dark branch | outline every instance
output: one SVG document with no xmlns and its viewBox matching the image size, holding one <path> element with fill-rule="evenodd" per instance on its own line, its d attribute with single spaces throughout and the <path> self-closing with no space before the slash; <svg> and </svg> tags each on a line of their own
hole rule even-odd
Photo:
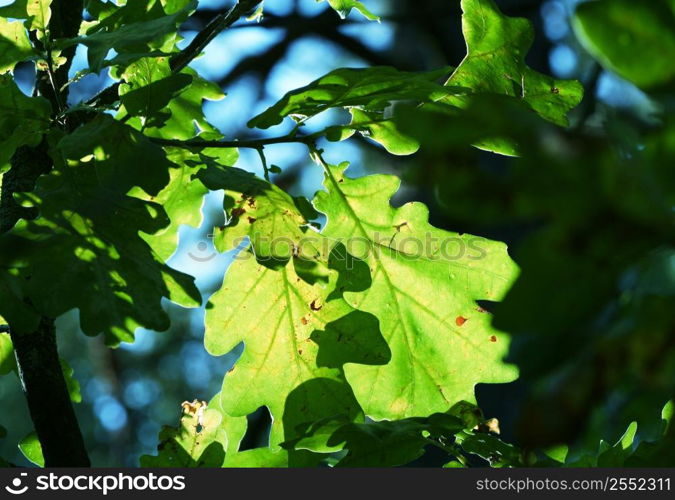
<svg viewBox="0 0 675 500">
<path fill-rule="evenodd" d="M 18 333 L 9 324 L 8 329 L 12 339 L 20 377 L 34 427 L 41 444 L 46 467 L 88 467 L 90 463 L 82 435 L 72 405 L 57 350 L 54 319 L 43 315 L 36 330 L 28 333 Z M 35 211 L 21 207 L 12 199 L 15 192 L 32 191 L 38 178 L 52 169 L 52 161 L 49 155 L 47 141 L 43 140 L 40 144 L 34 147 L 25 146 L 18 149 L 11 158 L 11 169 L 4 175 L 0 196 L 0 234 L 10 230 L 20 218 L 30 219 L 36 215 Z M 77 35 L 82 18 L 83 0 L 54 0 L 51 5 L 52 15 L 49 28 L 52 38 L 69 38 Z M 61 53 L 68 59 L 59 69 L 38 72 L 38 91 L 51 102 L 54 115 L 59 111 L 68 94 L 62 89 L 75 52 L 74 48 Z M 36 42 L 36 36 L 32 36 L 37 49 L 49 52 L 52 47 L 48 38 L 45 45 Z M 46 55 L 47 60 L 51 60 L 51 55 Z"/>
<path fill-rule="evenodd" d="M 172 57 L 170 61 L 170 66 L 173 72 L 177 73 L 187 66 L 193 59 L 197 57 L 212 40 L 221 32 L 236 22 L 239 18 L 253 10 L 260 4 L 262 0 L 238 0 L 236 4 L 226 13 L 222 13 L 217 16 L 201 31 L 196 36 L 190 44 L 183 50 Z"/>
<path fill-rule="evenodd" d="M 36 331 L 25 334 L 20 334 L 10 331 L 22 385 L 27 401 L 31 417 L 39 440 L 41 444 L 46 467 L 88 467 L 90 463 L 62 371 L 57 349 L 54 322 L 51 318 L 43 317 Z"/>
<path fill-rule="evenodd" d="M 148 138 L 154 143 L 163 146 L 169 146 L 190 149 L 221 148 L 246 148 L 260 150 L 269 145 L 291 143 L 298 143 L 308 145 L 313 144 L 319 136 L 318 134 L 312 134 L 310 135 L 290 135 L 278 137 L 255 139 L 227 141 L 182 140 L 177 140 L 154 138 Z"/>
</svg>

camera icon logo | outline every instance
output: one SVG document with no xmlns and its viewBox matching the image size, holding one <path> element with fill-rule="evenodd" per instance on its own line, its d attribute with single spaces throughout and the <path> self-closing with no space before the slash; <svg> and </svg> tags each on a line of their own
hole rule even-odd
<svg viewBox="0 0 675 500">
<path fill-rule="evenodd" d="M 21 473 L 19 477 L 13 479 L 11 485 L 5 487 L 6 491 L 11 494 L 16 495 L 22 495 L 28 490 L 28 486 L 22 486 L 23 483 L 22 478 L 27 476 L 27 473 Z"/>
</svg>

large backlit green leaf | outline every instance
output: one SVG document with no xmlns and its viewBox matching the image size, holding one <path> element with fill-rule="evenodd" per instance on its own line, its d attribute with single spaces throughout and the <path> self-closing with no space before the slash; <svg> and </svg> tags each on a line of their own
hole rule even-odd
<svg viewBox="0 0 675 500">
<path fill-rule="evenodd" d="M 579 103 L 584 92 L 580 82 L 568 80 L 560 80 L 537 72 L 528 67 L 525 61 L 525 57 L 533 42 L 534 33 L 530 22 L 526 19 L 505 17 L 498 9 L 493 0 L 462 0 L 463 15 L 462 20 L 463 31 L 467 46 L 467 55 L 448 80 L 446 84 L 472 89 L 468 96 L 450 95 L 443 101 L 459 107 L 465 107 L 471 93 L 495 93 L 518 97 L 543 118 L 561 126 L 567 126 L 567 113 Z"/>
<path fill-rule="evenodd" d="M 516 267 L 509 257 L 504 244 L 469 235 L 460 235 L 435 228 L 428 223 L 428 209 L 420 203 L 408 203 L 395 210 L 389 202 L 401 183 L 395 176 L 378 175 L 354 179 L 344 176 L 345 165 L 335 167 L 324 164 L 326 192 L 318 192 L 315 207 L 327 216 L 327 224 L 322 234 L 329 238 L 343 241 L 348 251 L 368 264 L 373 282 L 367 290 L 355 292 L 345 291 L 345 299 L 355 308 L 373 314 L 379 319 L 383 334 L 392 352 L 392 361 L 382 366 L 346 365 L 345 374 L 367 415 L 376 419 L 395 419 L 441 412 L 460 400 L 474 401 L 474 386 L 478 383 L 499 383 L 514 380 L 517 370 L 501 361 L 508 349 L 508 337 L 492 328 L 489 315 L 476 304 L 476 300 L 499 300 L 508 289 L 516 274 Z"/>
<path fill-rule="evenodd" d="M 668 0 L 652 0 L 648 2 L 637 2 L 630 0 L 606 0 L 582 3 L 577 9 L 573 19 L 573 26 L 578 38 L 583 45 L 604 67 L 643 88 L 648 89 L 672 82 L 675 77 L 675 67 L 672 63 L 672 58 L 675 53 L 675 3 Z"/>
<path fill-rule="evenodd" d="M 271 269 L 258 263 L 250 253 L 242 252 L 228 270 L 222 288 L 212 296 L 207 306 L 205 344 L 208 351 L 215 356 L 229 352 L 241 342 L 245 344 L 244 352 L 232 371 L 226 376 L 221 397 L 221 408 L 232 416 L 242 416 L 251 413 L 261 406 L 267 406 L 274 420 L 271 441 L 272 446 L 295 437 L 301 425 L 336 414 L 344 414 L 353 420 L 363 419 L 363 415 L 350 388 L 344 381 L 342 365 L 351 362 L 379 364 L 387 362 L 389 352 L 379 333 L 377 321 L 370 315 L 355 310 L 333 292 L 336 286 L 341 283 L 339 272 L 332 268 L 328 283 L 318 282 L 312 285 L 300 278 L 291 261 L 279 269 Z M 326 451 L 322 445 L 314 451 Z M 333 268 L 341 268 L 337 261 Z"/>
</svg>

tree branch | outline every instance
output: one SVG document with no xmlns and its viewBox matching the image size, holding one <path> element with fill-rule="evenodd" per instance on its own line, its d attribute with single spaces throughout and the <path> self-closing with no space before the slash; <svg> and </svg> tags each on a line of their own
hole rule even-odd
<svg viewBox="0 0 675 500">
<path fill-rule="evenodd" d="M 313 134 L 305 135 L 289 135 L 278 137 L 256 139 L 225 141 L 185 140 L 176 140 L 156 138 L 147 138 L 154 143 L 163 146 L 169 146 L 190 149 L 221 148 L 246 148 L 260 150 L 269 145 L 291 143 L 299 143 L 307 145 L 311 145 L 321 136 L 321 132 Z"/>
<path fill-rule="evenodd" d="M 173 56 L 170 61 L 170 66 L 173 73 L 177 73 L 187 66 L 193 59 L 197 57 L 212 40 L 221 32 L 233 24 L 241 17 L 251 11 L 259 5 L 262 0 L 238 0 L 236 4 L 226 13 L 222 13 L 217 16 L 201 31 L 196 36 L 190 44 L 183 50 Z"/>
<path fill-rule="evenodd" d="M 54 319 L 43 315 L 37 329 L 32 332 L 19 334 L 9 324 L 8 329 L 12 340 L 19 373 L 33 424 L 42 448 L 46 467 L 88 467 L 90 463 L 82 435 L 72 405 L 57 350 Z M 4 175 L 0 195 L 0 234 L 12 229 L 20 218 L 29 219 L 35 217 L 35 210 L 22 208 L 12 199 L 15 192 L 32 191 L 39 176 L 48 173 L 52 167 L 52 161 L 48 153 L 47 141 L 43 140 L 40 144 L 34 147 L 23 146 L 15 151 L 10 161 L 11 169 Z M 50 35 L 59 38 L 67 38 L 76 36 L 81 23 L 83 6 L 82 0 L 54 0 L 51 4 L 52 15 L 49 27 Z M 54 116 L 67 96 L 67 91 L 61 91 L 62 83 L 66 81 L 68 70 L 75 52 L 74 48 L 62 53 L 68 61 L 56 70 L 38 72 L 38 89 L 51 103 Z M 49 42 L 44 49 L 51 51 Z"/>
<path fill-rule="evenodd" d="M 46 467 L 89 467 L 90 463 L 84 442 L 72 404 L 62 370 L 57 348 L 54 322 L 52 318 L 43 317 L 36 331 L 25 334 L 17 334 L 9 330 L 14 348 L 19 373 L 33 423 L 39 440 L 41 444 Z"/>
</svg>

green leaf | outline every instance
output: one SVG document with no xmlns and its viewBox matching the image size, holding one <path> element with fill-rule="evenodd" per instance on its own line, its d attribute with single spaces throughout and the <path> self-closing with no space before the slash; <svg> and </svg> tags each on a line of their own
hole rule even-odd
<svg viewBox="0 0 675 500">
<path fill-rule="evenodd" d="M 361 1 L 355 0 L 327 0 L 331 8 L 332 8 L 339 14 L 342 19 L 345 19 L 350 13 L 352 9 L 356 9 L 358 11 L 369 20 L 379 22 L 380 18 L 372 13 L 365 7 Z M 318 3 L 326 0 L 316 0 Z"/>
<path fill-rule="evenodd" d="M 420 143 L 425 152 L 439 154 L 459 153 L 471 145 L 480 149 L 507 156 L 521 156 L 535 139 L 539 139 L 547 133 L 552 133 L 555 126 L 538 117 L 521 99 L 504 95 L 484 94 L 472 96 L 467 100 L 465 108 L 461 109 L 441 103 L 428 104 L 423 106 L 398 106 L 392 119 L 400 133 Z M 444 178 L 438 184 L 439 194 L 453 189 Z M 475 189 L 486 189 L 486 178 L 475 176 Z M 456 188 L 452 194 L 455 198 L 462 196 L 471 197 L 473 191 L 469 189 L 465 193 Z M 491 223 L 499 218 L 499 214 L 495 215 L 491 214 L 490 219 Z M 472 215 L 475 221 L 479 216 L 473 206 Z M 458 181 L 457 177 L 453 177 L 453 184 Z"/>
<path fill-rule="evenodd" d="M 350 364 L 345 367 L 346 376 L 366 414 L 373 419 L 398 419 L 443 411 L 459 400 L 474 401 L 474 384 L 508 382 L 516 378 L 517 370 L 501 361 L 508 349 L 508 337 L 492 328 L 489 315 L 476 305 L 476 300 L 500 300 L 516 276 L 516 267 L 509 257 L 504 244 L 468 235 L 460 235 L 435 228 L 428 223 L 428 209 L 420 203 L 408 203 L 397 209 L 391 207 L 389 201 L 401 183 L 395 176 L 377 175 L 352 180 L 344 175 L 346 164 L 337 167 L 324 164 L 326 192 L 318 192 L 314 202 L 316 208 L 327 216 L 328 222 L 322 233 L 326 237 L 342 241 L 352 255 L 365 261 L 370 269 L 372 284 L 364 291 L 345 291 L 344 297 L 352 307 L 372 314 L 379 319 L 383 334 L 392 352 L 392 360 L 386 366 L 369 366 Z"/>
<path fill-rule="evenodd" d="M 67 161 L 79 161 L 83 164 L 91 162 L 96 169 L 99 182 L 108 189 L 125 192 L 134 186 L 138 186 L 151 195 L 157 195 L 169 182 L 169 170 L 176 166 L 167 160 L 162 149 L 152 143 L 140 133 L 106 115 L 102 115 L 61 139 L 57 148 Z"/>
<path fill-rule="evenodd" d="M 625 460 L 624 466 L 629 467 L 671 467 L 675 459 L 675 427 L 672 425 L 674 405 L 673 400 L 669 400 L 663 408 L 661 413 L 662 423 L 662 431 L 660 436 L 655 440 L 641 442 L 632 455 Z"/>
<path fill-rule="evenodd" d="M 209 191 L 202 181 L 197 178 L 197 173 L 208 164 L 214 163 L 224 166 L 235 164 L 238 158 L 238 153 L 237 149 L 207 148 L 196 154 L 180 148 L 167 148 L 167 158 L 179 167 L 169 169 L 170 179 L 169 184 L 156 196 L 149 196 L 139 188 L 132 189 L 129 194 L 135 197 L 161 204 L 170 221 L 169 225 L 153 234 L 141 234 L 142 238 L 149 244 L 160 259 L 167 260 L 176 250 L 178 243 L 178 229 L 183 225 L 198 227 L 202 219 L 201 209 L 204 197 Z"/>
<path fill-rule="evenodd" d="M 352 116 L 352 121 L 348 127 L 354 127 L 365 137 L 380 144 L 390 153 L 396 155 L 409 155 L 418 151 L 420 146 L 419 142 L 401 132 L 394 121 L 385 119 L 382 113 L 363 111 L 357 108 L 351 108 L 350 112 Z"/>
<path fill-rule="evenodd" d="M 19 291 L 44 315 L 56 317 L 73 308 L 79 308 L 82 330 L 91 336 L 105 331 L 109 344 L 132 340 L 136 326 L 164 331 L 169 325 L 169 318 L 160 303 L 164 297 L 187 306 L 198 306 L 202 301 L 193 278 L 172 269 L 157 259 L 138 233 L 153 234 L 167 226 L 169 222 L 161 206 L 156 203 L 131 197 L 125 193 L 138 182 L 147 191 L 154 192 L 162 187 L 172 165 L 164 156 L 162 150 L 141 137 L 132 129 L 115 122 L 110 117 L 102 117 L 79 129 L 59 142 L 54 151 L 55 169 L 40 179 L 34 193 L 20 195 L 21 202 L 36 205 L 41 215 L 36 220 L 18 225 L 2 242 L 3 262 L 21 273 L 16 280 Z M 68 273 L 53 273 L 55 267 L 69 269 Z M 141 173 L 135 163 L 140 162 L 144 167 Z"/>
<path fill-rule="evenodd" d="M 328 109 L 342 107 L 346 108 L 357 107 L 366 110 L 381 111 L 392 102 L 403 100 L 423 101 L 436 100 L 457 90 L 441 86 L 435 82 L 446 75 L 450 69 L 445 68 L 425 73 L 412 73 L 404 72 L 388 67 L 372 67 L 359 69 L 343 68 L 335 70 L 304 87 L 295 90 L 287 94 L 277 103 L 249 121 L 248 126 L 252 128 L 268 128 L 281 122 L 285 116 L 292 116 L 295 120 L 303 121 Z"/>
<path fill-rule="evenodd" d="M 293 261 L 276 270 L 259 264 L 249 252 L 241 252 L 227 272 L 221 289 L 214 294 L 207 305 L 205 343 L 208 352 L 216 356 L 229 352 L 241 342 L 245 343 L 244 351 L 234 368 L 225 378 L 220 405 L 230 415 L 241 416 L 251 413 L 261 406 L 267 406 L 273 418 L 271 442 L 273 446 L 296 437 L 303 426 L 319 419 L 338 414 L 345 414 L 352 420 L 363 420 L 363 415 L 350 388 L 344 381 L 342 366 L 347 363 L 383 364 L 389 359 L 388 350 L 380 335 L 377 322 L 372 316 L 355 310 L 333 293 L 335 287 L 345 283 L 344 273 L 349 272 L 342 257 L 334 251 L 329 259 L 330 272 L 328 282 L 307 283 L 295 271 Z M 323 444 L 313 451 L 331 451 Z"/>
<path fill-rule="evenodd" d="M 121 54 L 137 54 L 139 58 L 143 57 L 154 50 L 171 49 L 174 43 L 177 26 L 183 22 L 196 7 L 197 1 L 193 0 L 183 8 L 171 15 L 165 15 L 160 5 L 156 3 L 151 10 L 143 10 L 144 2 L 129 2 L 127 9 L 123 8 L 106 18 L 103 22 L 96 26 L 97 31 L 93 33 L 61 42 L 58 46 L 62 48 L 81 43 L 88 47 L 88 63 L 91 69 L 96 72 L 100 71 L 104 65 L 106 56 L 111 49 Z M 136 22 L 129 22 L 135 18 L 143 19 Z M 165 47 L 168 42 L 169 46 Z"/>
<path fill-rule="evenodd" d="M 12 70 L 17 63 L 26 59 L 33 55 L 33 50 L 26 31 L 21 21 L 10 21 L 3 17 L 0 17 L 0 75 Z"/>
<path fill-rule="evenodd" d="M 160 432 L 157 456 L 142 456 L 140 460 L 141 467 L 221 467 L 225 458 L 225 450 L 227 446 L 227 436 L 223 430 L 223 416 L 219 411 L 207 407 L 204 402 L 196 401 L 192 403 L 183 403 L 183 412 L 178 429 L 166 426 Z"/>
<path fill-rule="evenodd" d="M 675 4 L 667 0 L 654 0 L 647 2 L 638 2 L 626 0 L 603 1 L 587 2 L 579 5 L 574 15 L 572 25 L 581 44 L 606 68 L 646 90 L 652 89 L 672 82 L 675 77 L 675 68 L 667 54 L 675 54 Z"/>
<path fill-rule="evenodd" d="M 276 468 L 287 467 L 289 463 L 288 453 L 284 450 L 280 449 L 264 448 L 258 448 L 236 453 L 235 455 L 227 457 L 223 467 L 234 468 Z"/>
<path fill-rule="evenodd" d="M 463 31 L 467 46 L 467 54 L 463 61 L 447 81 L 447 85 L 451 85 L 469 88 L 471 92 L 465 96 L 449 95 L 442 101 L 458 107 L 466 107 L 470 94 L 485 93 L 495 93 L 518 97 L 543 118 L 561 126 L 567 126 L 567 113 L 581 101 L 583 89 L 579 82 L 568 80 L 558 80 L 534 71 L 526 65 L 525 57 L 533 42 L 533 30 L 529 21 L 521 18 L 510 18 L 503 15 L 496 6 L 493 0 L 462 0 L 463 15 L 462 20 Z"/>
<path fill-rule="evenodd" d="M 81 388 L 79 382 L 74 375 L 74 370 L 67 362 L 67 361 L 61 358 L 60 362 L 64 377 L 70 397 L 71 401 L 75 403 L 81 403 L 82 401 Z"/>
<path fill-rule="evenodd" d="M 21 19 L 25 19 L 28 17 L 27 10 L 27 4 L 28 0 L 15 0 L 14 2 L 6 6 L 0 7 L 0 17 L 8 18 Z"/>
<path fill-rule="evenodd" d="M 10 160 L 16 149 L 24 145 L 35 146 L 40 143 L 43 134 L 49 126 L 49 116 L 51 112 L 51 107 L 48 101 L 41 97 L 28 97 L 23 94 L 9 75 L 0 77 L 0 175 L 10 168 Z"/>
<path fill-rule="evenodd" d="M 454 434 L 464 429 L 464 423 L 456 417 L 445 413 L 437 413 L 423 418 L 419 417 L 393 421 L 354 423 L 334 418 L 324 422 L 317 423 L 309 432 L 319 433 L 329 431 L 328 443 L 339 448 L 343 447 L 349 452 L 337 463 L 338 467 L 393 467 L 407 464 L 423 455 L 425 448 L 431 444 L 431 438 L 446 437 L 452 439 Z M 287 444 L 300 448 L 306 445 L 308 438 L 303 436 L 295 442 Z"/>
<path fill-rule="evenodd" d="M 476 433 L 468 436 L 461 440 L 461 446 L 464 451 L 468 453 L 477 455 L 489 462 L 492 467 L 517 466 L 522 466 L 521 453 L 517 448 L 510 444 L 504 442 L 495 436 L 484 433 Z"/>
<path fill-rule="evenodd" d="M 45 467 L 45 462 L 42 451 L 42 447 L 36 433 L 33 431 L 22 439 L 19 444 L 19 448 L 23 455 L 31 462 L 40 467 Z"/>
<path fill-rule="evenodd" d="M 613 445 L 598 455 L 597 466 L 600 467 L 614 468 L 623 467 L 626 459 L 632 454 L 634 442 L 637 430 L 637 422 L 632 422 L 628 427 L 622 437 Z M 601 443 L 601 448 L 603 447 L 603 443 Z"/>
<path fill-rule="evenodd" d="M 9 333 L 0 333 L 0 375 L 5 375 L 16 369 L 16 364 L 14 355 L 13 346 Z"/>
<path fill-rule="evenodd" d="M 178 428 L 165 426 L 160 432 L 157 456 L 142 456 L 139 463 L 143 467 L 288 467 L 288 453 L 284 450 L 268 448 L 259 448 L 243 451 L 238 451 L 247 429 L 247 417 L 232 417 L 224 413 L 220 407 L 220 393 L 207 406 L 202 402 L 183 403 L 183 414 Z"/>
<path fill-rule="evenodd" d="M 205 119 L 203 108 L 203 100 L 217 101 L 223 99 L 225 95 L 217 84 L 199 77 L 195 71 L 186 67 L 180 74 L 191 77 L 192 82 L 172 97 L 167 106 L 161 109 L 157 116 L 145 122 L 137 118 L 133 118 L 127 122 L 141 131 L 142 128 L 144 134 L 152 137 L 187 140 L 199 136 L 205 139 L 214 140 L 222 137 L 219 131 Z"/>
<path fill-rule="evenodd" d="M 192 82 L 192 76 L 184 73 L 172 74 L 167 57 L 159 57 L 155 58 L 143 58 L 129 65 L 122 74 L 125 83 L 120 86 L 120 99 L 126 111 L 133 116 L 141 116 L 147 118 L 152 116 L 162 109 L 166 107 L 175 96 Z"/>
</svg>

